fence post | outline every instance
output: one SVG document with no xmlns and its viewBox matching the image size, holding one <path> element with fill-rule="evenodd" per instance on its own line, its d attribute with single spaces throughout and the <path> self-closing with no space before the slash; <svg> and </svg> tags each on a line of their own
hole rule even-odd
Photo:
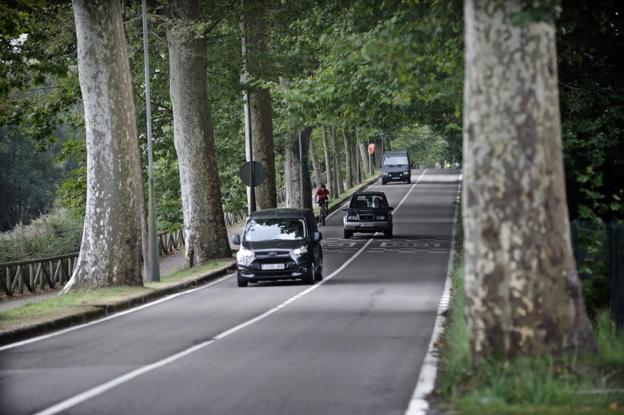
<svg viewBox="0 0 624 415">
<path fill-rule="evenodd" d="M 612 320 L 618 328 L 624 327 L 624 266 L 623 262 L 624 254 L 624 237 L 623 233 L 624 228 L 623 224 L 613 219 L 609 225 L 610 269 L 611 293 L 611 314 Z"/>
</svg>

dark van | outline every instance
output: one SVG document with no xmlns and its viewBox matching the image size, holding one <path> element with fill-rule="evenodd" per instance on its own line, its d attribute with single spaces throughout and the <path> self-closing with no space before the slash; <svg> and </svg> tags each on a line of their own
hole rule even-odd
<svg viewBox="0 0 624 415">
<path fill-rule="evenodd" d="M 382 183 L 384 186 L 387 182 L 396 181 L 411 183 L 411 171 L 409 155 L 407 151 L 402 150 L 400 151 L 389 151 L 384 153 L 382 169 Z"/>
<path fill-rule="evenodd" d="M 239 287 L 245 287 L 250 282 L 290 279 L 300 279 L 307 284 L 312 284 L 316 281 L 321 281 L 323 277 L 323 260 L 321 244 L 322 234 L 318 231 L 315 218 L 311 209 L 277 208 L 279 209 L 266 209 L 251 213 L 246 222 L 242 236 L 234 235 L 233 244 L 241 245 L 237 255 L 237 278 Z"/>
</svg>

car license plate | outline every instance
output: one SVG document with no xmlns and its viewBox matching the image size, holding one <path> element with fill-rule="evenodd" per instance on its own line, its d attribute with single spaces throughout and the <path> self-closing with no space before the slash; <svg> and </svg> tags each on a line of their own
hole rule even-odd
<svg viewBox="0 0 624 415">
<path fill-rule="evenodd" d="M 282 270 L 285 268 L 284 265 L 285 264 L 281 264 L 277 263 L 279 264 L 262 264 L 261 267 L 262 270 Z"/>
<path fill-rule="evenodd" d="M 372 223 L 363 223 L 359 225 L 362 227 L 374 227 L 374 224 Z"/>
</svg>

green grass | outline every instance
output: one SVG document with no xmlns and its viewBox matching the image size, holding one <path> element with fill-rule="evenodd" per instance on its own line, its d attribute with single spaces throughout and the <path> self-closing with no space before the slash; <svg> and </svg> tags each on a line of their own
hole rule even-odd
<svg viewBox="0 0 624 415">
<path fill-rule="evenodd" d="M 60 318 L 114 304 L 180 283 L 193 280 L 224 266 L 233 263 L 233 259 L 226 258 L 213 260 L 204 265 L 191 269 L 183 270 L 162 278 L 160 282 L 147 282 L 144 287 L 124 286 L 107 287 L 98 289 L 91 289 L 73 290 L 66 294 L 51 297 L 39 302 L 26 304 L 10 310 L 0 311 L 0 331 L 5 331 Z"/>
<path fill-rule="evenodd" d="M 453 290 L 448 323 L 442 338 L 442 363 L 436 391 L 442 406 L 453 413 L 468 414 L 605 414 L 623 413 L 624 397 L 624 331 L 617 332 L 611 323 L 608 311 L 598 312 L 594 326 L 599 352 L 582 356 L 544 357 L 522 357 L 509 361 L 490 358 L 473 367 L 470 360 L 468 330 L 463 312 L 465 301 L 463 287 L 463 259 L 461 249 L 462 234 L 460 220 L 456 243 L 458 249 L 452 273 Z"/>
</svg>

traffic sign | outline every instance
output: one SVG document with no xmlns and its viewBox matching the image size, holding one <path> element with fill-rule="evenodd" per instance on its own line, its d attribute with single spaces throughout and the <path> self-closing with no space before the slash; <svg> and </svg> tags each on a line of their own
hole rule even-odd
<svg viewBox="0 0 624 415">
<path fill-rule="evenodd" d="M 256 161 L 244 163 L 239 172 L 239 176 L 245 185 L 251 186 L 252 182 L 252 169 L 253 171 L 254 183 L 255 187 L 259 186 L 264 180 L 267 176 L 266 171 L 262 164 Z M 253 164 L 253 169 L 252 168 L 252 162 Z"/>
</svg>

